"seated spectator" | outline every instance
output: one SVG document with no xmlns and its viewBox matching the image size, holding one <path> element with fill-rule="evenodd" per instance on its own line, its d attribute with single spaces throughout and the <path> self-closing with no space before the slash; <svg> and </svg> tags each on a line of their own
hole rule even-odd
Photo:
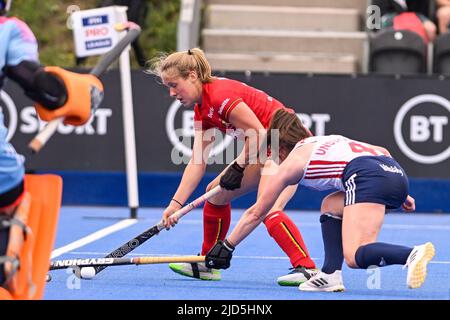
<svg viewBox="0 0 450 320">
<path fill-rule="evenodd" d="M 381 13 L 381 27 L 384 28 L 394 27 L 394 20 L 404 13 L 413 12 L 423 25 L 423 33 L 426 38 L 424 39 L 426 43 L 433 42 L 436 36 L 437 28 L 435 24 L 431 20 L 429 16 L 430 6 L 430 0 L 372 0 L 372 4 L 379 6 Z M 413 30 L 422 35 L 420 30 Z M 450 2 L 450 0 L 442 0 L 446 1 Z"/>
<path fill-rule="evenodd" d="M 438 6 L 437 13 L 437 20 L 439 29 L 439 33 L 442 34 L 448 31 L 449 30 L 450 18 L 450 0 L 436 0 L 437 8 Z"/>
</svg>

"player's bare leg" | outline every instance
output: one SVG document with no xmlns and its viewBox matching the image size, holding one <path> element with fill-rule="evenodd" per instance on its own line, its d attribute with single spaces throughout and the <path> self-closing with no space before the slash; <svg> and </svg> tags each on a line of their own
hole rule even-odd
<svg viewBox="0 0 450 320">
<path fill-rule="evenodd" d="M 359 247 L 376 242 L 379 231 L 383 223 L 385 211 L 385 206 L 381 204 L 369 203 L 358 203 L 344 208 L 344 214 L 342 234 L 344 258 L 347 265 L 351 268 L 359 268 L 355 256 Z"/>
<path fill-rule="evenodd" d="M 344 211 L 343 230 L 343 244 L 345 261 L 349 267 L 366 269 L 370 267 L 381 267 L 395 264 L 408 265 L 407 284 L 410 288 L 418 288 L 424 283 L 427 272 L 427 265 L 434 255 L 434 246 L 430 242 L 413 248 L 386 243 L 376 242 L 379 231 L 383 222 L 385 211 L 384 205 L 372 203 L 359 203 L 345 207 Z"/>
</svg>

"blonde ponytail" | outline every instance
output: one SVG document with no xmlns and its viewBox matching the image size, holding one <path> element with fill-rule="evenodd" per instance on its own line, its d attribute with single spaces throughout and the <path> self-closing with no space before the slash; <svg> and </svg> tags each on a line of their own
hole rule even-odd
<svg viewBox="0 0 450 320">
<path fill-rule="evenodd" d="M 195 71 L 202 83 L 210 83 L 213 79 L 211 67 L 203 51 L 199 48 L 193 48 L 186 51 L 175 52 L 169 55 L 164 53 L 153 59 L 150 62 L 149 68 L 147 68 L 146 72 L 161 77 L 162 73 L 167 73 L 171 76 L 179 76 L 185 79 L 187 78 L 190 72 Z"/>
</svg>

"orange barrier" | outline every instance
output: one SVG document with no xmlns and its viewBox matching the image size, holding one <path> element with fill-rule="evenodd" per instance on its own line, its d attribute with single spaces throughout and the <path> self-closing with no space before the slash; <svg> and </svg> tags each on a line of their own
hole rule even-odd
<svg viewBox="0 0 450 320">
<path fill-rule="evenodd" d="M 5 289 L 1 287 L 0 288 L 0 300 L 12 300 L 13 298 L 9 292 Z"/>
<path fill-rule="evenodd" d="M 25 189 L 32 197 L 24 197 L 24 200 L 31 199 L 30 203 L 27 224 L 31 231 L 26 238 L 20 254 L 20 268 L 14 277 L 10 292 L 0 289 L 0 299 L 5 299 L 12 298 L 18 300 L 38 300 L 43 298 L 44 291 L 51 253 L 53 249 L 62 197 L 62 178 L 56 175 L 47 174 L 45 175 L 26 175 L 25 180 Z M 12 296 L 8 297 L 9 292 Z"/>
</svg>

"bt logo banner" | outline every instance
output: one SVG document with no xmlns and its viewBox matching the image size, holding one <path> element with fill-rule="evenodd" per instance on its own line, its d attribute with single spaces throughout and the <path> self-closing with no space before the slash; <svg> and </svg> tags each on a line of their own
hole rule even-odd
<svg viewBox="0 0 450 320">
<path fill-rule="evenodd" d="M 394 121 L 394 133 L 395 139 L 400 149 L 407 157 L 416 162 L 423 164 L 434 164 L 442 162 L 450 158 L 450 126 L 449 122 L 450 114 L 450 101 L 441 96 L 432 94 L 424 94 L 412 98 L 404 103 L 399 110 Z"/>
</svg>

